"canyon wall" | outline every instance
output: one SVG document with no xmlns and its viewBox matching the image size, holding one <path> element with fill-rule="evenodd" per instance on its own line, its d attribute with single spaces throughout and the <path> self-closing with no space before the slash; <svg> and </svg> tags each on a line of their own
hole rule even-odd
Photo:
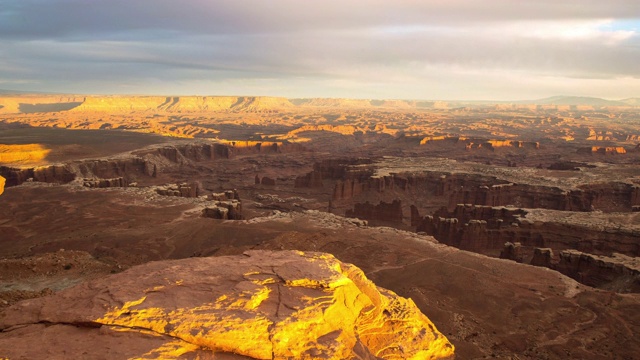
<svg viewBox="0 0 640 360">
<path fill-rule="evenodd" d="M 529 248 L 528 256 L 532 256 L 532 248 L 550 248 L 556 250 L 574 249 L 593 254 L 609 256 L 615 252 L 631 256 L 640 256 L 640 231 L 630 228 L 603 227 L 595 222 L 591 224 L 571 223 L 556 221 L 551 212 L 547 221 L 533 221 L 526 218 L 527 209 L 496 207 L 459 204 L 453 211 L 442 209 L 433 215 L 423 217 L 416 230 L 434 236 L 438 241 L 462 249 L 482 253 L 489 253 L 503 250 L 505 242 L 518 243 Z"/>
<path fill-rule="evenodd" d="M 618 292 L 640 292 L 640 263 L 637 258 L 627 256 L 619 254 L 614 254 L 609 257 L 595 255 L 573 250 L 567 250 L 559 252 L 559 261 L 550 267 L 582 283 L 590 286 Z"/>
<path fill-rule="evenodd" d="M 177 113 L 200 112 L 236 111 L 249 112 L 267 112 L 294 107 L 288 99 L 279 97 L 246 97 L 224 96 L 177 96 L 173 97 L 159 96 L 49 96 L 26 95 L 22 96 L 10 96 L 0 97 L 0 113 L 23 113 L 69 111 L 74 112 L 107 112 L 111 113 L 130 112 Z"/>
<path fill-rule="evenodd" d="M 295 180 L 295 188 L 310 188 L 323 186 L 323 180 L 331 180 L 333 181 L 341 179 L 361 178 L 365 179 L 369 177 L 373 174 L 373 170 L 366 167 L 362 167 L 356 170 L 350 169 L 351 166 L 367 165 L 372 163 L 371 159 L 361 158 L 355 159 L 330 159 L 315 163 L 312 172 L 299 176 Z M 338 191 L 334 188 L 334 194 Z M 336 199 L 335 194 L 333 199 Z"/>
<path fill-rule="evenodd" d="M 144 177 L 157 177 L 158 173 L 178 165 L 190 164 L 194 162 L 207 161 L 219 159 L 230 159 L 235 149 L 227 145 L 217 144 L 190 144 L 158 147 L 152 149 L 135 152 L 128 158 L 100 160 L 87 160 L 75 161 L 64 164 L 34 167 L 20 167 L 0 166 L 0 175 L 6 178 L 6 187 L 19 185 L 26 181 L 32 181 L 52 183 L 68 183 L 78 178 L 103 179 L 123 178 L 126 183 L 135 182 Z"/>
<path fill-rule="evenodd" d="M 378 221 L 388 223 L 395 223 L 402 224 L 403 219 L 402 204 L 400 200 L 395 200 L 391 203 L 381 202 L 376 205 L 367 202 L 354 204 L 353 210 L 347 210 L 345 216 L 351 218 L 355 218 Z"/>
<path fill-rule="evenodd" d="M 393 174 L 385 176 L 366 176 L 366 173 L 350 174 L 341 167 L 343 179 L 335 182 L 333 200 L 350 200 L 368 192 L 384 193 L 394 192 L 401 196 L 408 196 L 415 204 L 428 201 L 432 203 L 438 201 L 452 209 L 458 204 L 470 204 L 490 206 L 512 206 L 520 208 L 539 208 L 568 211 L 586 211 L 599 210 L 607 212 L 630 212 L 633 206 L 640 203 L 639 186 L 614 182 L 580 186 L 568 191 L 557 187 L 510 183 L 495 177 L 472 174 L 455 174 L 440 172 L 426 172 L 418 174 Z"/>
</svg>

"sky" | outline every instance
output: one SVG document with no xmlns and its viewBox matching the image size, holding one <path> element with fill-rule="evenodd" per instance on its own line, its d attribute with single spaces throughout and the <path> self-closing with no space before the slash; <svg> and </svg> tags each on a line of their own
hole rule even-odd
<svg viewBox="0 0 640 360">
<path fill-rule="evenodd" d="M 0 7 L 0 89 L 86 94 L 223 95 L 265 95 L 290 97 L 332 97 L 384 99 L 467 100 L 513 100 L 536 99 L 557 95 L 591 96 L 612 99 L 640 97 L 640 0 L 388 0 L 179 0 L 2 0 Z"/>
</svg>

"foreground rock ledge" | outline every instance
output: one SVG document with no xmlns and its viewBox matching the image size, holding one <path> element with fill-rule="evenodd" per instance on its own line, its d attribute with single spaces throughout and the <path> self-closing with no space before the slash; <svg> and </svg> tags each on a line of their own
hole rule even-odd
<svg viewBox="0 0 640 360">
<path fill-rule="evenodd" d="M 377 287 L 355 266 L 340 262 L 331 255 L 322 253 L 289 251 L 249 251 L 243 255 L 154 262 L 133 268 L 122 273 L 82 284 L 48 297 L 24 301 L 6 310 L 0 317 L 0 358 L 63 358 L 73 356 L 80 358 L 211 358 L 222 359 L 246 358 L 265 359 L 429 359 L 453 358 L 453 347 L 411 300 L 400 297 L 390 291 Z"/>
</svg>

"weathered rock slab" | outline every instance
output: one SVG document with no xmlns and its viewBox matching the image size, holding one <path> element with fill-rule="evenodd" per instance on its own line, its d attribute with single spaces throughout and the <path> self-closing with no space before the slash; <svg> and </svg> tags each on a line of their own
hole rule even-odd
<svg viewBox="0 0 640 360">
<path fill-rule="evenodd" d="M 83 284 L 48 297 L 24 301 L 4 311 L 0 316 L 0 357 L 17 358 L 144 358 L 208 358 L 214 354 L 218 358 L 292 359 L 428 359 L 451 358 L 454 350 L 452 345 L 418 309 L 412 300 L 399 297 L 393 292 L 377 287 L 355 266 L 340 262 L 331 255 L 322 253 L 290 251 L 256 251 L 248 251 L 243 255 L 154 262 L 132 268 L 122 273 Z"/>
</svg>

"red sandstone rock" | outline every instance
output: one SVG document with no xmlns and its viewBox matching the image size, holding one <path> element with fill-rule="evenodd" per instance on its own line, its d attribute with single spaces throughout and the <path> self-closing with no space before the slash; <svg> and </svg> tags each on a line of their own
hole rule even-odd
<svg viewBox="0 0 640 360">
<path fill-rule="evenodd" d="M 173 196 L 189 198 L 193 198 L 199 196 L 199 185 L 196 183 L 179 183 L 181 184 L 163 186 L 163 187 L 156 188 L 156 192 L 160 195 L 167 196 Z"/>
<path fill-rule="evenodd" d="M 261 180 L 261 184 L 267 186 L 275 186 L 276 184 L 275 179 L 274 179 L 267 177 L 263 177 Z"/>
<path fill-rule="evenodd" d="M 48 297 L 24 301 L 4 311 L 0 319 L 0 357 L 34 359 L 80 357 L 84 359 L 111 358 L 210 358 L 294 359 L 313 358 L 340 359 L 354 358 L 363 359 L 433 359 L 452 358 L 454 350 L 451 344 L 417 308 L 412 300 L 399 297 L 395 293 L 375 286 L 357 267 L 337 261 L 332 255 L 320 253 L 251 251 L 239 256 L 200 258 L 148 263 L 109 277 L 89 282 Z"/>
<path fill-rule="evenodd" d="M 353 210 L 347 210 L 345 216 L 351 218 L 360 218 L 368 220 L 375 220 L 384 222 L 401 223 L 403 220 L 402 205 L 401 201 L 395 200 L 390 203 L 381 202 L 377 205 L 374 205 L 367 202 L 365 203 L 356 203 Z"/>
<path fill-rule="evenodd" d="M 83 186 L 93 188 L 101 188 L 120 187 L 124 187 L 128 186 L 127 181 L 121 177 L 110 179 L 83 179 Z"/>
<path fill-rule="evenodd" d="M 559 263 L 553 264 L 551 268 L 571 277 L 580 282 L 590 286 L 597 287 L 619 292 L 640 292 L 640 261 L 635 257 L 631 257 L 620 254 L 614 254 L 610 257 L 593 255 L 574 250 L 562 250 L 559 255 Z"/>
<path fill-rule="evenodd" d="M 553 249 L 549 248 L 535 248 L 533 257 L 530 263 L 531 265 L 550 268 L 552 265 Z"/>
<path fill-rule="evenodd" d="M 521 253 L 521 244 L 518 242 L 515 243 L 507 242 L 504 247 L 500 254 L 499 258 L 512 260 L 520 263 L 523 261 L 523 257 Z"/>
</svg>

